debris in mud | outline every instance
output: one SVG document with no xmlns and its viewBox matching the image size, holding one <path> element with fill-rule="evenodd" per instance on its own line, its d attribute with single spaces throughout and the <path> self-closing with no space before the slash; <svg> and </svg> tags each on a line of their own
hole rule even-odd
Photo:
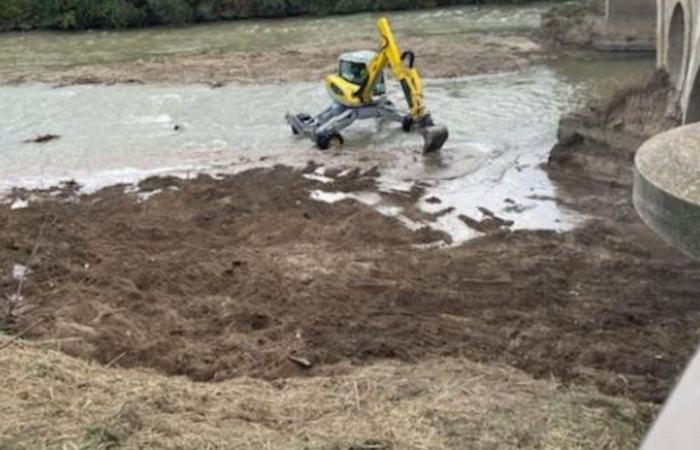
<svg viewBox="0 0 700 450">
<path fill-rule="evenodd" d="M 25 266 L 20 264 L 14 264 L 12 272 L 12 276 L 15 281 L 23 281 L 29 273 L 29 269 Z"/>
<path fill-rule="evenodd" d="M 313 365 L 309 360 L 305 358 L 292 355 L 291 355 L 287 358 L 294 363 L 306 369 L 310 369 Z"/>
<path fill-rule="evenodd" d="M 53 140 L 59 139 L 60 137 L 59 135 L 49 134 L 42 134 L 33 138 L 25 140 L 24 143 L 44 143 L 49 142 Z"/>
<path fill-rule="evenodd" d="M 431 214 L 430 213 L 431 218 L 436 219 L 452 213 L 457 209 L 454 207 L 448 207 Z"/>
<path fill-rule="evenodd" d="M 535 207 L 531 205 L 530 206 L 514 203 L 514 204 L 510 204 L 506 207 L 504 209 L 505 212 L 510 213 L 515 213 L 520 214 Z"/>
<path fill-rule="evenodd" d="M 389 450 L 393 447 L 389 444 L 381 441 L 371 440 L 366 441 L 358 444 L 354 444 L 349 447 L 349 450 Z"/>
<path fill-rule="evenodd" d="M 493 233 L 505 231 L 515 223 L 512 221 L 503 219 L 496 216 L 488 216 L 480 221 L 479 221 L 461 213 L 458 218 L 463 221 L 466 225 L 475 230 L 482 233 Z"/>
<path fill-rule="evenodd" d="M 499 217 L 494 213 L 488 209 L 483 207 L 476 208 L 486 217 L 480 221 L 472 218 L 464 214 L 458 216 L 466 225 L 475 230 L 482 233 L 494 233 L 504 231 L 513 226 L 514 225 L 514 221 L 503 219 Z"/>
</svg>

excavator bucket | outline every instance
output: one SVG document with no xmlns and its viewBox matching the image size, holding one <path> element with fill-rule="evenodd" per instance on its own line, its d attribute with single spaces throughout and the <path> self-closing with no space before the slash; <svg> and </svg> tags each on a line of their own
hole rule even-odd
<svg viewBox="0 0 700 450">
<path fill-rule="evenodd" d="M 424 153 L 434 152 L 440 150 L 449 137 L 448 129 L 444 126 L 440 125 L 433 125 L 419 129 L 424 139 L 424 147 L 423 149 Z"/>
</svg>

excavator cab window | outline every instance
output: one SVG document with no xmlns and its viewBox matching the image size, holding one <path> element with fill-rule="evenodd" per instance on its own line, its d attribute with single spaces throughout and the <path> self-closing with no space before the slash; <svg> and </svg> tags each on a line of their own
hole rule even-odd
<svg viewBox="0 0 700 450">
<path fill-rule="evenodd" d="M 361 86 L 364 82 L 368 75 L 367 67 L 364 63 L 348 61 L 344 60 L 340 62 L 339 75 L 345 80 L 358 86 Z M 373 95 L 378 96 L 384 95 L 386 92 L 386 87 L 383 73 L 381 73 L 376 83 L 373 91 Z"/>
</svg>

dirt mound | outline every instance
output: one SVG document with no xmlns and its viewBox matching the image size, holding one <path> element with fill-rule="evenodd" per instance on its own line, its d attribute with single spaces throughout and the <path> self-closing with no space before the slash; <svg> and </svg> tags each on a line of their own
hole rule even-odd
<svg viewBox="0 0 700 450">
<path fill-rule="evenodd" d="M 536 34 L 538 38 L 550 43 L 560 45 L 591 46 L 595 30 L 598 26 L 599 18 L 603 16 L 605 5 L 601 0 L 587 0 L 577 2 L 567 2 L 553 6 L 550 10 L 543 14 L 540 28 Z"/>
<path fill-rule="evenodd" d="M 563 389 L 550 380 L 535 381 L 524 373 L 508 367 L 483 365 L 459 359 L 430 359 L 415 365 L 382 362 L 367 368 L 350 369 L 348 375 L 268 382 L 243 378 L 216 384 L 203 384 L 143 371 L 100 368 L 52 351 L 21 345 L 0 352 L 0 400 L 4 406 L 0 415 L 0 448 L 25 449 L 48 448 L 153 448 L 300 449 L 316 448 L 345 450 L 388 449 L 537 449 L 542 448 L 635 449 L 650 419 L 652 407 L 605 396 L 591 389 Z"/>
<path fill-rule="evenodd" d="M 612 189 L 617 185 L 631 186 L 632 180 L 633 159 L 637 149 L 645 140 L 658 133 L 679 125 L 681 120 L 677 94 L 671 85 L 667 74 L 661 70 L 650 74 L 642 84 L 632 86 L 619 92 L 611 99 L 599 104 L 595 104 L 562 118 L 559 127 L 558 143 L 551 151 L 548 167 L 560 178 L 564 175 L 613 183 Z M 584 196 L 589 187 L 585 187 L 582 192 L 577 192 L 578 197 Z"/>
<path fill-rule="evenodd" d="M 597 222 L 571 233 L 503 231 L 452 249 L 417 250 L 414 245 L 436 242 L 445 236 L 428 230 L 412 233 L 396 220 L 350 200 L 331 205 L 310 200 L 309 189 L 336 189 L 333 185 L 306 179 L 300 172 L 280 167 L 270 170 L 256 170 L 218 180 L 203 176 L 193 180 L 152 179 L 141 184 L 147 193 L 124 193 L 124 187 L 113 187 L 92 195 L 31 203 L 28 208 L 16 210 L 0 206 L 0 274 L 0 288 L 9 295 L 16 291 L 12 265 L 26 262 L 43 227 L 43 237 L 23 293 L 23 302 L 8 326 L 13 333 L 31 327 L 26 335 L 36 340 L 52 339 L 63 352 L 113 366 L 148 367 L 201 381 L 219 381 L 245 375 L 270 379 L 295 375 L 318 375 L 334 371 L 339 364 L 361 364 L 385 358 L 416 362 L 437 356 L 465 356 L 476 361 L 504 361 L 539 377 L 555 376 L 566 382 L 594 383 L 606 392 L 661 402 L 696 342 L 700 318 L 700 268 L 669 249 L 659 258 L 643 241 L 667 249 L 642 227 L 633 231 Z M 313 365 L 309 370 L 291 361 L 288 356 L 304 358 Z M 358 186 L 367 187 L 367 177 L 354 172 Z M 349 179 L 340 184 L 349 190 Z"/>
<path fill-rule="evenodd" d="M 569 47 L 590 48 L 607 51 L 638 51 L 651 52 L 655 50 L 656 31 L 655 26 L 655 21 L 650 17 L 626 20 L 618 20 L 614 23 L 608 23 L 605 16 L 606 5 L 604 0 L 578 0 L 565 2 L 556 5 L 542 15 L 542 24 L 534 36 L 539 40 L 551 46 L 558 47 Z"/>
<path fill-rule="evenodd" d="M 596 103 L 562 118 L 559 125 L 558 142 L 551 151 L 549 161 L 546 167 L 551 179 L 558 185 L 558 202 L 607 222 L 607 226 L 618 229 L 623 234 L 625 229 L 641 243 L 649 246 L 662 257 L 667 253 L 665 246 L 658 246 L 653 239 L 638 235 L 638 230 L 645 228 L 632 205 L 633 164 L 636 151 L 645 140 L 656 134 L 679 125 L 681 121 L 677 92 L 671 85 L 668 75 L 662 71 L 656 71 L 649 74 L 642 83 L 622 90 L 606 101 Z"/>
</svg>

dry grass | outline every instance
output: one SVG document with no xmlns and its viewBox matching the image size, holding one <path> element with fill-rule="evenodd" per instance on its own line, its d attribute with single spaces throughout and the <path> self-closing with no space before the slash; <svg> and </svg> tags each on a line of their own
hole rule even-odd
<svg viewBox="0 0 700 450">
<path fill-rule="evenodd" d="M 270 383 L 246 378 L 215 384 L 198 384 L 182 378 L 169 378 L 153 372 L 100 367 L 33 344 L 19 343 L 0 351 L 0 449 L 104 449 L 108 448 L 171 449 L 424 449 L 611 449 L 636 448 L 652 411 L 652 407 L 602 395 L 590 390 L 566 389 L 551 381 L 538 381 L 514 369 L 455 359 L 428 360 L 415 365 L 382 362 L 369 367 L 350 369 L 350 374 L 303 379 L 293 379 Z"/>
</svg>

